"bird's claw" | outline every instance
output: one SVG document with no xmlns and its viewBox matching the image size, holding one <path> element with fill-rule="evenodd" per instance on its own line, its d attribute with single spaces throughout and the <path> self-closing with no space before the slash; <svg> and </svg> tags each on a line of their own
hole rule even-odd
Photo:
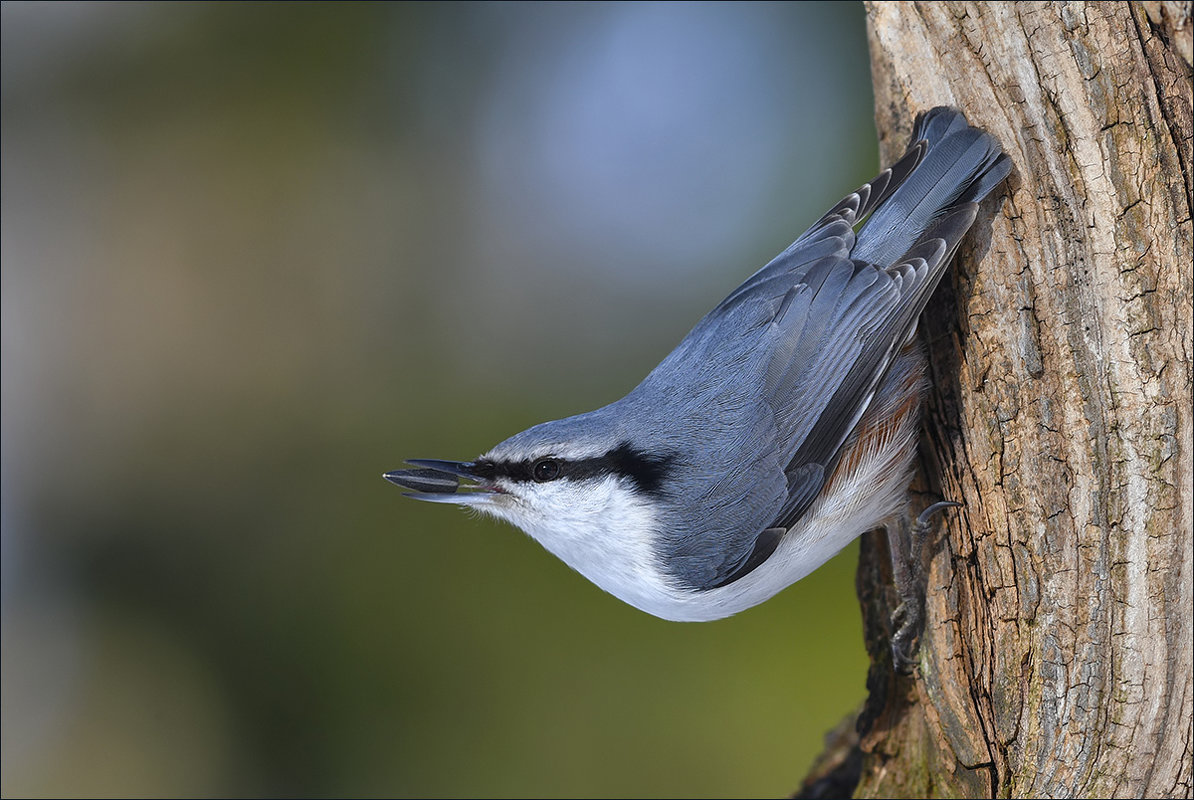
<svg viewBox="0 0 1194 800">
<path fill-rule="evenodd" d="M 948 508 L 955 507 L 962 507 L 961 503 L 954 501 L 939 501 L 924 509 L 918 516 L 912 532 L 914 539 L 918 538 L 922 539 L 928 534 L 931 529 L 931 525 L 932 517 Z"/>
<path fill-rule="evenodd" d="M 950 507 L 961 507 L 960 502 L 942 501 L 930 505 L 917 516 L 909 531 L 907 518 L 900 519 L 898 533 L 889 529 L 894 582 L 901 599 L 891 615 L 891 647 L 894 667 L 901 674 L 912 674 L 918 665 L 917 652 L 924 622 L 925 582 L 922 554 L 931 529 L 932 519 L 936 514 Z"/>
</svg>

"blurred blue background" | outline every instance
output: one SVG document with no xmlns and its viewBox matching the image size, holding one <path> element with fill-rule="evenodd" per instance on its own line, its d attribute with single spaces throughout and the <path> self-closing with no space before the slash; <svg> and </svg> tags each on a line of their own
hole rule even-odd
<svg viewBox="0 0 1194 800">
<path fill-rule="evenodd" d="M 728 620 L 700 625 L 660 622 L 601 593 L 512 527 L 408 501 L 379 475 L 410 457 L 469 458 L 530 424 L 591 409 L 620 397 L 669 351 L 699 317 L 877 167 L 862 4 L 4 4 L 2 23 L 2 364 L 3 794 L 16 795 L 782 796 L 796 789 L 827 731 L 863 698 L 866 663 L 853 587 L 854 547 L 772 601 Z"/>
</svg>

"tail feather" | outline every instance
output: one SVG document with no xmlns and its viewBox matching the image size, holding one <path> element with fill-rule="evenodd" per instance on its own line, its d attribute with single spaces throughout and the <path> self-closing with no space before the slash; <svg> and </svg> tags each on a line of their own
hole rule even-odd
<svg viewBox="0 0 1194 800">
<path fill-rule="evenodd" d="M 992 136 L 968 125 L 963 115 L 955 109 L 939 106 L 919 116 L 915 127 L 913 140 L 927 142 L 927 151 L 908 178 L 873 212 L 859 233 L 856 245 L 851 253 L 851 258 L 885 267 L 892 264 L 914 246 L 942 215 L 959 205 L 979 202 L 1007 176 L 1011 167 L 1010 161 Z"/>
</svg>

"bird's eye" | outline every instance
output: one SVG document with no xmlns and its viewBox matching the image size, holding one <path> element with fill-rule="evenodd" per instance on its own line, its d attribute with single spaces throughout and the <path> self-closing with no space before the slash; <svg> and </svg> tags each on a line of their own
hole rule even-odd
<svg viewBox="0 0 1194 800">
<path fill-rule="evenodd" d="M 544 482 L 551 481 L 559 477 L 561 470 L 560 463 L 556 459 L 550 458 L 543 458 L 536 461 L 532 467 L 532 474 L 534 479 L 538 482 Z"/>
</svg>

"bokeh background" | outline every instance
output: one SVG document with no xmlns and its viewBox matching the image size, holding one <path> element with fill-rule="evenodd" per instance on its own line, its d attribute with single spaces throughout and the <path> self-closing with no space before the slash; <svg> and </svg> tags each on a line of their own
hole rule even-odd
<svg viewBox="0 0 1194 800">
<path fill-rule="evenodd" d="M 828 731 L 863 698 L 866 663 L 853 587 L 854 547 L 766 605 L 714 624 L 666 624 L 602 594 L 512 527 L 408 500 L 379 476 L 409 457 L 469 458 L 529 424 L 598 407 L 628 392 L 705 311 L 877 168 L 862 4 L 3 4 L 2 22 L 2 649 L 3 795 L 783 796 L 795 789 Z"/>
</svg>

